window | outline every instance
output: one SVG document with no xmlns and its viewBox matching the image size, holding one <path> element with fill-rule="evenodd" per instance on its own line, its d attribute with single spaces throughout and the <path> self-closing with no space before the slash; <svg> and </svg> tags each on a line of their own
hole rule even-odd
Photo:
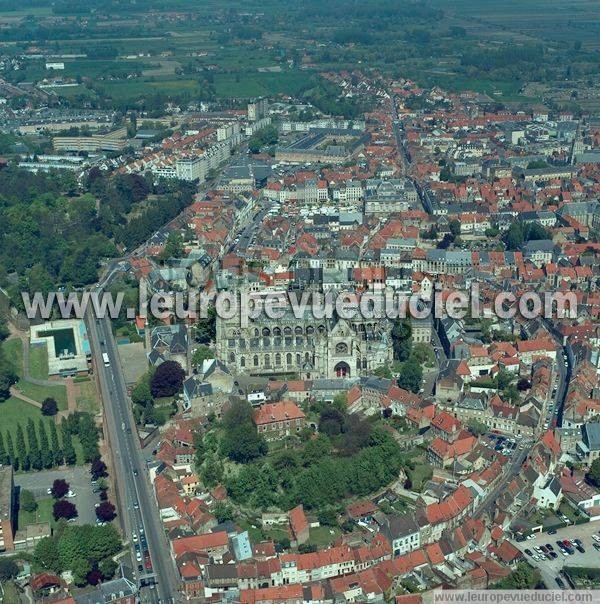
<svg viewBox="0 0 600 604">
<path fill-rule="evenodd" d="M 246 361 L 245 362 L 245 358 L 243 355 L 240 359 L 240 365 L 241 367 L 245 367 Z"/>
<path fill-rule="evenodd" d="M 253 360 L 253 365 L 256 367 L 258 367 L 259 363 L 259 360 L 258 355 L 254 355 Z"/>
<path fill-rule="evenodd" d="M 341 342 L 337 344 L 335 348 L 335 352 L 338 354 L 347 354 L 349 349 L 347 344 L 345 342 Z"/>
</svg>

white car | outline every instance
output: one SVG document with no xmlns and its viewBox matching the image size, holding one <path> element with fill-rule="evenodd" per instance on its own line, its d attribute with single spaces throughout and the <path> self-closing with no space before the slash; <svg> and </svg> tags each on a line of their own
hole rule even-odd
<svg viewBox="0 0 600 604">
<path fill-rule="evenodd" d="M 527 535 L 526 539 L 529 540 L 535 539 L 535 536 L 532 534 L 528 535 Z"/>
<path fill-rule="evenodd" d="M 64 496 L 67 498 L 74 498 L 76 497 L 76 493 L 74 491 L 70 490 L 69 490 L 67 494 Z"/>
<path fill-rule="evenodd" d="M 134 543 L 137 543 L 138 542 L 138 538 L 137 534 L 134 533 L 132 537 Z"/>
<path fill-rule="evenodd" d="M 540 561 L 540 556 L 536 554 L 535 554 L 531 557 L 536 561 Z"/>
<path fill-rule="evenodd" d="M 596 542 L 600 542 L 600 536 L 596 534 L 593 534 L 592 537 Z"/>
</svg>

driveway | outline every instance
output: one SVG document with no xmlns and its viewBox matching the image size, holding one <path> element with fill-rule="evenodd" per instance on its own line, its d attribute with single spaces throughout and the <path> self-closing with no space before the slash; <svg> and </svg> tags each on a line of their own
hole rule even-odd
<svg viewBox="0 0 600 604">
<path fill-rule="evenodd" d="M 551 544 L 558 555 L 557 559 L 537 560 L 524 553 L 526 559 L 530 564 L 539 569 L 546 584 L 549 588 L 558 588 L 555 580 L 564 566 L 597 567 L 600 554 L 593 546 L 595 542 L 590 535 L 600 533 L 600 522 L 566 526 L 557 530 L 556 535 L 549 535 L 545 532 L 536 534 L 534 539 L 517 542 L 513 540 L 512 542 L 522 553 L 526 549 L 533 551 L 534 546 Z M 573 555 L 566 557 L 562 555 L 556 542 L 558 540 L 571 540 L 578 537 L 582 542 L 586 553 L 581 553 L 576 550 Z"/>
<path fill-rule="evenodd" d="M 88 465 L 81 467 L 72 467 L 61 470 L 51 470 L 32 473 L 16 474 L 14 478 L 15 486 L 31 491 L 38 500 L 50 498 L 46 490 L 51 487 L 55 479 L 65 479 L 77 496 L 69 500 L 77 506 L 78 516 L 76 520 L 76 524 L 94 524 L 96 520 L 95 509 L 95 503 L 100 501 L 98 494 L 93 494 Z"/>
</svg>

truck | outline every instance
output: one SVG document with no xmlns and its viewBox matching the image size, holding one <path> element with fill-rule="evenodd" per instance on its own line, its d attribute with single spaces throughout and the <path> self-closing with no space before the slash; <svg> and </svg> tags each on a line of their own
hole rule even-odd
<svg viewBox="0 0 600 604">
<path fill-rule="evenodd" d="M 102 357 L 104 364 L 105 367 L 109 367 L 110 365 L 110 361 L 107 353 L 103 351 L 102 356 Z"/>
</svg>

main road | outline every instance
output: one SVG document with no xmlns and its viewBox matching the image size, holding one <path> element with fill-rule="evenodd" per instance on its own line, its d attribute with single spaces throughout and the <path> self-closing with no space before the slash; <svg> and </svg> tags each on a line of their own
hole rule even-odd
<svg viewBox="0 0 600 604">
<path fill-rule="evenodd" d="M 140 601 L 156 604 L 165 604 L 175 602 L 180 584 L 155 500 L 148 480 L 139 440 L 121 368 L 120 361 L 109 318 L 96 318 L 89 304 L 86 319 L 90 344 L 96 361 L 96 369 L 103 399 L 105 420 L 104 433 L 112 453 L 114 466 L 113 473 L 117 484 L 122 524 L 131 547 L 133 564 L 140 586 Z M 108 354 L 108 364 L 103 361 L 103 353 Z M 139 550 L 142 561 L 136 561 L 136 554 Z M 137 536 L 134 544 L 133 535 Z"/>
</svg>

